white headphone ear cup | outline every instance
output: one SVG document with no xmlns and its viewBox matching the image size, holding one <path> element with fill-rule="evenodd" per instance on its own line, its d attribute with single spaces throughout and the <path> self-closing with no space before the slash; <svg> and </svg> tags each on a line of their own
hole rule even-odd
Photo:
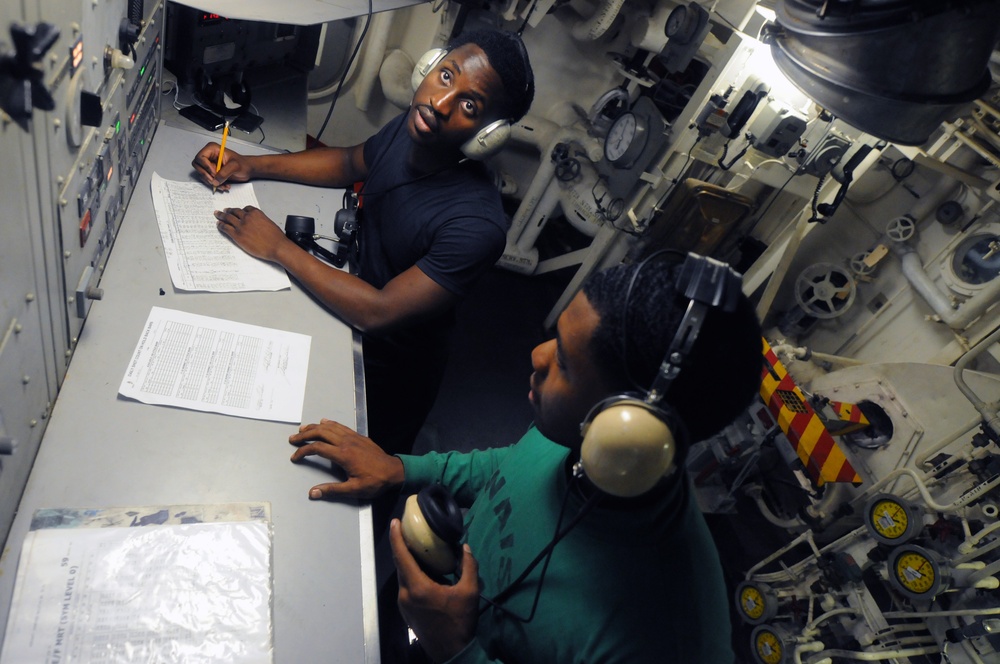
<svg viewBox="0 0 1000 664">
<path fill-rule="evenodd" d="M 411 75 L 411 85 L 414 92 L 417 89 L 424 78 L 447 54 L 447 50 L 439 48 L 427 51 L 417 62 Z"/>
<path fill-rule="evenodd" d="M 464 143 L 461 148 L 462 153 L 469 159 L 478 160 L 484 160 L 492 156 L 501 150 L 509 139 L 511 134 L 511 123 L 504 118 L 493 122 L 480 129 L 477 134 Z"/>
<path fill-rule="evenodd" d="M 581 458 L 584 473 L 593 484 L 606 493 L 620 497 L 634 497 L 649 491 L 671 468 L 676 451 L 675 438 L 666 421 L 655 413 L 647 404 L 635 399 L 627 399 L 609 405 L 584 425 Z"/>
</svg>

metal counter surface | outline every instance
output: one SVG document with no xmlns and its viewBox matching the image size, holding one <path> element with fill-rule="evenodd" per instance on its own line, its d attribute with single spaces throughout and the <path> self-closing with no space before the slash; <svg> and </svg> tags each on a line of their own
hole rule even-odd
<svg viewBox="0 0 1000 664">
<path fill-rule="evenodd" d="M 303 422 L 314 422 L 325 416 L 364 429 L 363 388 L 360 365 L 360 343 L 351 329 L 332 316 L 293 281 L 291 289 L 277 292 L 201 293 L 174 290 L 169 275 L 151 202 L 150 181 L 153 171 L 169 179 L 194 178 L 191 158 L 210 136 L 160 124 L 101 282 L 104 298 L 94 302 L 59 394 L 0 561 L 0 630 L 5 629 L 21 546 L 36 508 L 174 505 L 264 501 L 271 503 L 273 542 L 273 642 L 275 663 L 328 662 L 379 662 L 370 507 L 308 500 L 308 488 L 330 477 L 330 463 L 292 464 L 287 437 L 297 429 L 293 425 L 145 404 L 117 396 L 118 387 L 152 305 L 301 333 L 312 336 Z M 288 213 L 317 217 L 317 232 L 330 228 L 343 191 L 271 182 L 256 182 L 254 188 L 263 210 L 281 224 Z M 227 147 L 248 155 L 265 150 L 230 137 Z"/>
</svg>

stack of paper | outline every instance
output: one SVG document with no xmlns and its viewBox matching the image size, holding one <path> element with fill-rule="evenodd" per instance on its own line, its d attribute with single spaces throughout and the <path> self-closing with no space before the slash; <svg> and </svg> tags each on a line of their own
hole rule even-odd
<svg viewBox="0 0 1000 664">
<path fill-rule="evenodd" d="M 66 527 L 32 530 L 24 540 L 0 662 L 11 664 L 25 662 L 209 662 L 268 663 L 272 661 L 271 600 L 271 538 L 269 524 L 263 520 L 154 524 L 135 527 Z"/>
</svg>

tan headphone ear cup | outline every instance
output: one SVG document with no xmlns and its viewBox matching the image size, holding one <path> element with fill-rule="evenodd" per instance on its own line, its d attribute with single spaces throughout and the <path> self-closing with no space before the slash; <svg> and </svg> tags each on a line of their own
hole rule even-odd
<svg viewBox="0 0 1000 664">
<path fill-rule="evenodd" d="M 625 399 L 605 407 L 584 425 L 581 458 L 584 473 L 593 484 L 606 493 L 620 497 L 634 497 L 649 491 L 671 469 L 676 451 L 675 437 L 666 421 L 647 404 L 637 399 Z"/>
<path fill-rule="evenodd" d="M 414 67 L 411 77 L 411 87 L 415 92 L 424 78 L 447 54 L 447 49 L 438 48 L 432 49 L 423 54 Z"/>
<path fill-rule="evenodd" d="M 404 510 L 400 523 L 402 537 L 415 558 L 429 570 L 440 575 L 445 575 L 454 572 L 457 564 L 457 560 L 453 552 L 453 548 L 434 532 L 417 502 L 417 494 L 408 497 L 404 505 Z"/>
</svg>

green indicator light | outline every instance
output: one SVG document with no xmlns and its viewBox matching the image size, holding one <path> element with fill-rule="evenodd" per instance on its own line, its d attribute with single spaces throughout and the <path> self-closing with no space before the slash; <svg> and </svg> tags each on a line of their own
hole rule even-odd
<svg viewBox="0 0 1000 664">
<path fill-rule="evenodd" d="M 115 132 L 116 134 L 120 132 L 121 123 L 120 120 L 118 121 L 116 121 L 115 128 Z"/>
<path fill-rule="evenodd" d="M 141 139 L 140 142 L 141 145 L 144 145 L 145 141 L 144 139 Z"/>
<path fill-rule="evenodd" d="M 139 77 L 143 76 L 145 71 L 146 66 L 143 66 L 140 70 Z"/>
</svg>

